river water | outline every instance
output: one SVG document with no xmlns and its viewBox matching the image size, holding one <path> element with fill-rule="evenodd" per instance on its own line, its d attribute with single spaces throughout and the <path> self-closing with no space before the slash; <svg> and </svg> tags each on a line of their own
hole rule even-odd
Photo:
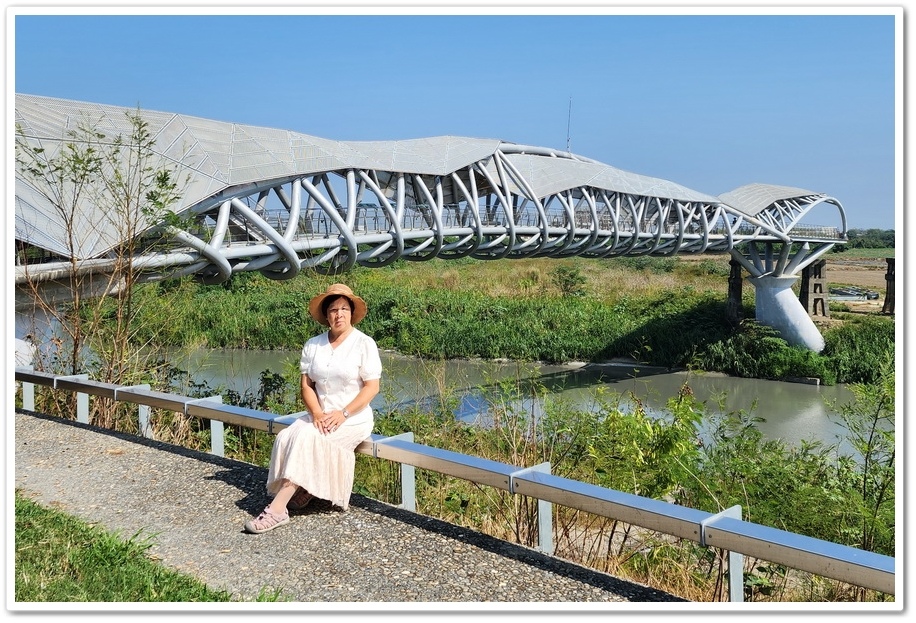
<svg viewBox="0 0 916 623">
<path fill-rule="evenodd" d="M 621 365 L 607 366 L 560 366 L 472 361 L 425 361 L 383 351 L 382 356 L 384 371 L 382 392 L 372 403 L 379 411 L 398 403 L 434 401 L 444 392 L 459 399 L 455 415 L 462 420 L 479 421 L 480 412 L 487 410 L 480 390 L 506 380 L 520 380 L 523 386 L 539 385 L 572 406 L 588 410 L 594 406 L 597 393 L 620 395 L 622 406 L 633 405 L 632 398 L 638 398 L 650 414 L 664 412 L 666 403 L 687 382 L 695 397 L 705 404 L 707 413 L 748 412 L 763 420 L 755 425 L 766 439 L 781 439 L 794 446 L 803 441 L 819 441 L 828 445 L 839 443 L 842 452 L 851 452 L 844 441 L 846 430 L 837 414 L 837 407 L 850 401 L 853 395 L 845 385 L 824 386 L 731 377 L 719 374 L 667 372 Z M 188 371 L 195 380 L 220 391 L 233 390 L 242 394 L 257 391 L 261 372 L 283 373 L 298 367 L 299 351 L 216 350 L 201 349 L 188 356 L 172 358 L 171 364 Z M 532 400 L 522 405 L 536 413 L 538 401 Z"/>
</svg>

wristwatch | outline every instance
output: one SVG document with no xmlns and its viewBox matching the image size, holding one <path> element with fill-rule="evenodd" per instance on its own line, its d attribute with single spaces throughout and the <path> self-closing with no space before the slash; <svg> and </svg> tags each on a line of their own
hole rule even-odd
<svg viewBox="0 0 916 623">
<path fill-rule="evenodd" d="M 347 419 L 351 416 L 349 415 L 351 415 L 347 409 L 348 408 L 343 408 L 342 411 L 343 414 L 346 420 Z"/>
</svg>

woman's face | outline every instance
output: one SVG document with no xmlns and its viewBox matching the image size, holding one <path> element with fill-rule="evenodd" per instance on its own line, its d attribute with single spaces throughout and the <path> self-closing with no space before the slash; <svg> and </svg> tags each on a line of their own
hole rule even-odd
<svg viewBox="0 0 916 623">
<path fill-rule="evenodd" d="M 345 297 L 341 296 L 332 300 L 328 306 L 326 316 L 329 327 L 334 333 L 339 333 L 346 330 L 351 326 L 352 312 L 349 300 Z"/>
</svg>

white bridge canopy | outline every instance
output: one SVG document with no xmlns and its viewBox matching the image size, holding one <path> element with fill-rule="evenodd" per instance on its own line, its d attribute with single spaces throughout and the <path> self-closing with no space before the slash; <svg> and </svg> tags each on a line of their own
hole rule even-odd
<svg viewBox="0 0 916 623">
<path fill-rule="evenodd" d="M 56 278 L 72 269 L 71 258 L 84 270 L 110 270 L 126 237 L 140 242 L 133 264 L 149 280 L 192 275 L 210 284 L 225 281 L 235 272 L 258 271 L 273 279 L 290 279 L 306 268 L 334 273 L 358 266 L 384 266 L 398 259 L 566 257 L 667 256 L 683 253 L 729 253 L 755 277 L 791 277 L 847 236 L 843 205 L 825 193 L 755 182 L 715 197 L 666 180 L 633 173 L 569 152 L 493 139 L 446 136 L 394 141 L 335 141 L 290 131 L 204 119 L 185 115 L 18 94 L 14 103 L 18 141 L 51 159 L 87 126 L 99 134 L 101 143 L 131 136 L 133 115 L 141 116 L 153 138 L 154 167 L 173 171 L 180 182 L 180 197 L 168 208 L 180 218 L 145 221 L 141 212 L 128 219 L 110 208 L 111 202 L 83 200 L 73 210 L 61 209 L 59 193 L 17 166 L 15 199 L 16 281 Z M 801 223 L 814 209 L 823 212 L 826 206 L 834 225 L 810 225 Z"/>
</svg>

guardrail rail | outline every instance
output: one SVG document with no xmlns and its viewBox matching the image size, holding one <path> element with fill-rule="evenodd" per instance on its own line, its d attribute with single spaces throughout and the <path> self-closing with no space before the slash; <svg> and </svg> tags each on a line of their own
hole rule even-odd
<svg viewBox="0 0 916 623">
<path fill-rule="evenodd" d="M 525 468 L 416 443 L 409 432 L 389 437 L 373 434 L 356 448 L 356 452 L 400 464 L 402 497 L 400 508 L 416 512 L 414 468 L 425 469 L 537 499 L 538 509 L 539 550 L 547 554 L 553 554 L 551 516 L 554 503 L 696 542 L 705 547 L 715 547 L 728 552 L 729 598 L 731 602 L 743 602 L 743 555 L 753 557 L 891 595 L 896 595 L 895 558 L 744 521 L 739 505 L 715 514 L 552 475 L 549 462 Z M 195 398 L 150 390 L 148 386 L 120 386 L 89 380 L 87 375 L 58 375 L 17 366 L 14 379 L 22 384 L 23 411 L 34 411 L 34 385 L 77 393 L 77 421 L 89 424 L 88 399 L 89 395 L 138 404 L 139 410 L 139 431 L 150 438 L 149 408 L 160 408 L 207 420 L 211 428 L 211 453 L 223 456 L 223 428 L 225 424 L 241 426 L 274 434 L 293 423 L 302 413 L 282 415 L 222 403 L 221 397 Z"/>
</svg>

